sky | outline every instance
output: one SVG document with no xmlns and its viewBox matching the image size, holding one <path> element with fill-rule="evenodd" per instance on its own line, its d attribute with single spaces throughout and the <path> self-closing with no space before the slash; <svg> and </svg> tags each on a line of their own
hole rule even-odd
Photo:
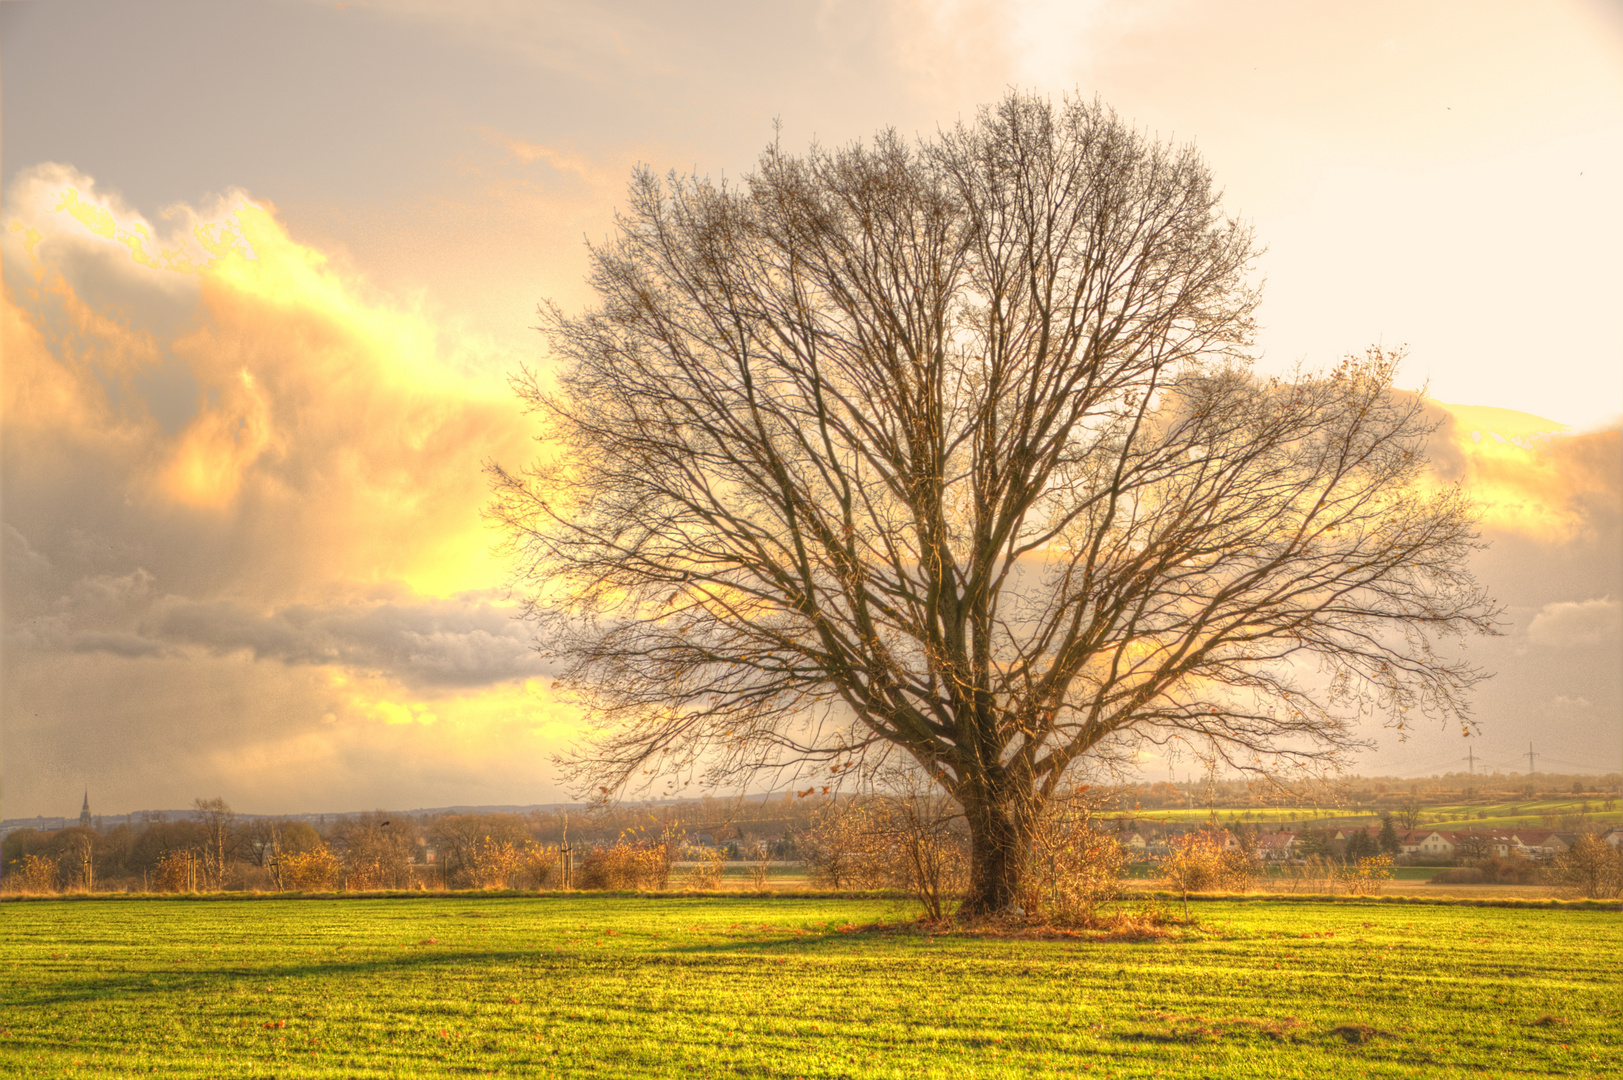
<svg viewBox="0 0 1623 1080">
<path fill-rule="evenodd" d="M 1373 344 L 1408 349 L 1399 384 L 1434 398 L 1433 469 L 1480 500 L 1487 549 L 1473 567 L 1505 608 L 1504 635 L 1467 646 L 1497 676 L 1475 693 L 1476 736 L 1423 728 L 1402 739 L 1374 724 L 1357 771 L 1409 777 L 1466 768 L 1525 770 L 1531 741 L 1540 771 L 1605 772 L 1623 765 L 1623 348 L 1614 326 L 1623 272 L 1623 4 L 1612 1 L 1365 3 L 877 0 L 769 4 L 407 0 L 373 3 L 8 0 L 0 4 L 0 391 L 0 754 L 0 814 L 75 814 L 84 791 L 102 814 L 185 805 L 218 794 L 246 813 L 550 802 L 567 796 L 551 761 L 582 729 L 507 596 L 481 465 L 526 461 L 533 432 L 506 383 L 519 363 L 547 364 L 534 310 L 545 299 L 575 311 L 588 304 L 586 240 L 607 237 L 633 167 L 743 177 L 776 131 L 787 148 L 850 143 L 886 128 L 926 138 L 1009 90 L 1098 96 L 1143 131 L 1199 147 L 1236 213 L 1265 245 L 1258 368 L 1326 367 Z"/>
</svg>

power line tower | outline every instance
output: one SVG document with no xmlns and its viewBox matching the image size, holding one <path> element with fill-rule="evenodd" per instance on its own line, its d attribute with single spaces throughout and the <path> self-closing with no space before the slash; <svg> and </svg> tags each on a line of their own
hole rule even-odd
<svg viewBox="0 0 1623 1080">
<path fill-rule="evenodd" d="M 1534 765 L 1536 755 L 1533 750 L 1533 743 L 1530 741 L 1527 755 L 1529 759 L 1529 777 L 1531 778 L 1536 772 Z"/>
</svg>

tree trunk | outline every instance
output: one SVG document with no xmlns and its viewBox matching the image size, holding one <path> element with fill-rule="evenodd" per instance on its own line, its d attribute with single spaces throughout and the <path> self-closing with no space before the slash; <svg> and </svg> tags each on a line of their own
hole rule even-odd
<svg viewBox="0 0 1623 1080">
<path fill-rule="evenodd" d="M 970 883 L 959 914 L 972 919 L 1002 913 L 1017 903 L 1030 842 L 1029 822 L 1010 803 L 1015 800 L 999 800 L 978 789 L 960 794 L 970 834 Z"/>
</svg>

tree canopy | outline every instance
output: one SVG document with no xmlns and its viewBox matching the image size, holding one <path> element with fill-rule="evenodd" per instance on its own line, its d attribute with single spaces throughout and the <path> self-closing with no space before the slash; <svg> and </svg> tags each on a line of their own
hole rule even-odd
<svg viewBox="0 0 1623 1080">
<path fill-rule="evenodd" d="M 1100 103 L 1011 95 L 973 120 L 915 145 L 888 131 L 869 144 L 793 155 L 773 144 L 741 185 L 637 171 L 615 237 L 590 251 L 598 306 L 580 315 L 542 310 L 554 364 L 520 373 L 514 387 L 543 420 L 547 458 L 521 473 L 493 464 L 494 516 L 504 527 L 543 647 L 569 662 L 563 677 L 602 725 L 575 765 L 580 777 L 607 788 L 696 766 L 721 779 L 776 765 L 842 771 L 882 753 L 904 752 L 963 807 L 973 846 L 969 911 L 998 910 L 1014 898 L 1033 823 L 1082 764 L 1148 744 L 1186 743 L 1242 769 L 1332 758 L 1355 744 L 1360 716 L 1469 722 L 1466 692 L 1482 673 L 1432 647 L 1438 639 L 1491 630 L 1493 608 L 1464 566 L 1477 542 L 1470 505 L 1456 488 L 1426 484 L 1424 401 L 1392 390 L 1395 356 L 1376 350 L 1326 373 L 1265 380 L 1250 373 L 1256 249 L 1248 227 L 1227 216 L 1199 155 L 1137 134 Z"/>
</svg>

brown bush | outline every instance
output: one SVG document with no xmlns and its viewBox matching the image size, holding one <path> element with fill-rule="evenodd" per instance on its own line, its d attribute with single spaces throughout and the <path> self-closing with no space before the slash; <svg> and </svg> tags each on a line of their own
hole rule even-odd
<svg viewBox="0 0 1623 1080">
<path fill-rule="evenodd" d="M 610 846 L 593 850 L 582 859 L 576 871 L 576 887 L 588 890 L 640 890 L 663 888 L 657 856 L 644 846 L 634 843 L 617 843 Z"/>
<path fill-rule="evenodd" d="M 687 888 L 699 890 L 712 890 L 720 888 L 725 862 L 725 854 L 718 848 L 696 848 L 689 851 L 689 858 L 695 862 L 685 876 L 684 884 Z"/>
<path fill-rule="evenodd" d="M 1096 921 L 1099 906 L 1119 897 L 1122 874 L 1129 859 L 1115 836 L 1093 829 L 1089 811 L 1076 812 L 1072 809 L 1048 815 L 1039 821 L 1034 833 L 1032 862 L 1027 873 L 1023 905 L 1027 918 L 1063 925 L 1090 925 Z"/>
<path fill-rule="evenodd" d="M 9 875 L 6 883 L 8 891 L 13 890 L 30 893 L 48 893 L 56 890 L 59 868 L 57 860 L 29 852 L 13 863 L 14 868 Z"/>
<path fill-rule="evenodd" d="M 819 809 L 813 819 L 812 827 L 797 839 L 797 846 L 815 884 L 825 888 L 839 889 L 880 887 L 885 881 L 885 859 L 880 857 L 876 842 L 878 831 L 870 826 L 870 812 L 862 805 L 848 801 L 832 803 Z"/>
<path fill-rule="evenodd" d="M 324 844 L 315 848 L 299 852 L 286 853 L 280 856 L 278 863 L 281 880 L 284 888 L 297 891 L 324 891 L 332 889 L 343 867 L 339 859 Z"/>
<path fill-rule="evenodd" d="M 1241 850 L 1227 851 L 1221 834 L 1204 830 L 1174 839 L 1171 852 L 1161 862 L 1162 873 L 1170 888 L 1183 894 L 1184 914 L 1188 918 L 1188 898 L 1191 893 L 1240 890 L 1245 888 L 1259 871 L 1255 862 Z"/>
<path fill-rule="evenodd" d="M 1392 878 L 1392 859 L 1385 854 L 1360 858 L 1356 862 L 1343 866 L 1338 873 L 1338 878 L 1350 895 L 1370 895 L 1379 892 L 1383 884 Z"/>
<path fill-rule="evenodd" d="M 943 795 L 908 776 L 894 781 L 901 794 L 869 796 L 861 801 L 832 805 L 820 811 L 812 829 L 796 842 L 817 884 L 834 888 L 894 888 L 908 891 L 922 903 L 927 920 L 944 919 L 948 902 L 962 893 L 968 878 L 968 843 L 955 806 Z"/>
<path fill-rule="evenodd" d="M 439 863 L 448 885 L 455 887 L 483 887 L 493 874 L 489 851 L 492 845 L 510 844 L 516 849 L 522 849 L 533 841 L 525 820 L 514 813 L 443 815 L 432 822 L 428 838 L 438 849 Z"/>
<path fill-rule="evenodd" d="M 394 821 L 381 810 L 340 821 L 331 832 L 334 845 L 343 855 L 341 876 L 345 889 L 368 890 L 407 888 L 412 884 L 411 861 L 414 843 L 410 821 Z"/>
<path fill-rule="evenodd" d="M 532 843 L 525 844 L 522 854 L 520 874 L 528 877 L 530 885 L 537 889 L 545 889 L 560 876 L 559 851 L 555 846 Z"/>
<path fill-rule="evenodd" d="M 1338 864 L 1328 857 L 1313 854 L 1300 861 L 1286 863 L 1279 880 L 1287 892 L 1334 893 L 1338 883 Z"/>
<path fill-rule="evenodd" d="M 1570 895 L 1592 898 L 1613 898 L 1623 895 L 1623 849 L 1613 847 L 1592 833 L 1582 833 L 1569 850 L 1556 856 L 1545 873 L 1546 878 Z"/>
<path fill-rule="evenodd" d="M 1442 871 L 1431 879 L 1432 884 L 1472 885 L 1487 884 L 1534 884 L 1538 882 L 1541 874 L 1540 867 L 1529 860 L 1518 857 L 1489 857 L 1469 861 L 1466 865 Z"/>
<path fill-rule="evenodd" d="M 515 879 L 532 859 L 526 849 L 534 845 L 520 845 L 508 840 L 495 840 L 486 836 L 483 841 L 472 845 L 467 860 L 458 876 L 457 884 L 477 889 L 506 889 L 512 887 Z"/>
<path fill-rule="evenodd" d="M 584 889 L 618 889 L 663 890 L 669 888 L 672 870 L 678 854 L 686 848 L 686 832 L 673 822 L 667 822 L 657 834 L 644 827 L 636 827 L 625 830 L 616 844 L 590 852 L 582 861 L 576 872 L 576 887 Z"/>
<path fill-rule="evenodd" d="M 190 849 L 173 849 L 161 855 L 151 875 L 151 885 L 154 891 L 169 892 L 197 891 L 202 873 L 199 857 Z"/>
<path fill-rule="evenodd" d="M 1482 871 L 1489 882 L 1496 884 L 1537 884 L 1540 878 L 1541 868 L 1528 859 L 1517 857 L 1503 858 L 1495 857 L 1476 862 L 1476 867 Z"/>
</svg>

